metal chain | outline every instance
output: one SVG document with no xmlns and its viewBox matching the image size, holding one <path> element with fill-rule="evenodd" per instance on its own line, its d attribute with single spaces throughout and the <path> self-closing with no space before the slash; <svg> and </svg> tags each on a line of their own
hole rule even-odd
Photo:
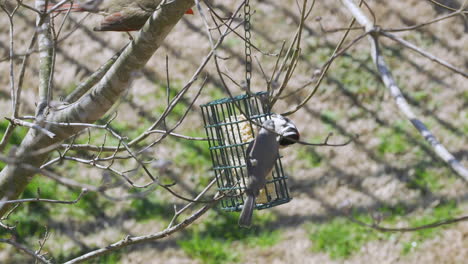
<svg viewBox="0 0 468 264">
<path fill-rule="evenodd" d="M 252 73 L 252 68 L 251 47 L 251 41 L 250 43 L 251 34 L 250 29 L 251 31 L 251 22 L 250 24 L 251 10 L 249 0 L 245 0 L 244 11 L 244 20 L 245 52 L 245 72 L 246 86 L 246 90 L 249 94 L 251 93 L 250 89 L 250 85 Z"/>
</svg>

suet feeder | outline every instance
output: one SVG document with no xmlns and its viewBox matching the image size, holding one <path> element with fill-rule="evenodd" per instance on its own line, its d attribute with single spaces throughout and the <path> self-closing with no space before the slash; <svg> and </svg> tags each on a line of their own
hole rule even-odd
<svg viewBox="0 0 468 264">
<path fill-rule="evenodd" d="M 240 211 L 244 202 L 245 197 L 244 190 L 248 181 L 248 177 L 246 169 L 246 150 L 249 142 L 253 140 L 257 131 L 255 123 L 249 121 L 249 119 L 261 124 L 265 120 L 270 118 L 271 114 L 270 110 L 264 99 L 268 97 L 266 92 L 262 92 L 250 95 L 246 94 L 230 98 L 226 98 L 217 100 L 201 105 L 207 137 L 209 138 L 209 147 L 211 155 L 213 167 L 217 181 L 218 190 L 227 196 L 221 200 L 221 208 L 228 211 Z M 281 161 L 281 157 L 279 157 L 276 162 L 271 174 L 267 178 L 267 184 L 261 191 L 256 200 L 256 209 L 263 209 L 286 203 L 291 200 L 286 182 L 287 178 L 284 173 Z"/>
</svg>

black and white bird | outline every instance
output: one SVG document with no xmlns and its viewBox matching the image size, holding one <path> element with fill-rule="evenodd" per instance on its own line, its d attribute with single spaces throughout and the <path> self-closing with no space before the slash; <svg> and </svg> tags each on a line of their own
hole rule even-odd
<svg viewBox="0 0 468 264">
<path fill-rule="evenodd" d="M 259 194 L 261 189 L 265 187 L 267 174 L 269 175 L 279 155 L 279 148 L 287 146 L 296 143 L 300 136 L 296 126 L 287 118 L 277 114 L 273 114 L 270 119 L 264 121 L 255 139 L 249 143 L 246 153 L 246 161 L 248 180 L 245 192 L 247 196 L 238 223 L 242 227 L 250 227 L 254 210 L 256 203 L 256 198 Z"/>
<path fill-rule="evenodd" d="M 275 131 L 280 135 L 279 140 L 280 149 L 286 147 L 295 143 L 300 139 L 300 135 L 297 128 L 293 122 L 290 119 L 283 116 L 279 114 L 272 114 L 271 119 L 272 120 L 274 121 L 275 125 Z"/>
</svg>

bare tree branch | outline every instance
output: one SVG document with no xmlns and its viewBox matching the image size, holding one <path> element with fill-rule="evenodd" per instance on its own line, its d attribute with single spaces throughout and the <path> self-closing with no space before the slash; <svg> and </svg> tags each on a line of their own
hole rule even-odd
<svg viewBox="0 0 468 264">
<path fill-rule="evenodd" d="M 380 33 L 380 34 L 391 39 L 408 48 L 433 61 L 447 68 L 456 73 L 461 75 L 466 78 L 468 78 L 468 73 L 464 72 L 460 69 L 441 59 L 425 51 L 411 43 L 390 33 L 384 31 Z"/>
<path fill-rule="evenodd" d="M 13 241 L 14 240 L 0 238 L 0 242 L 9 244 L 13 246 L 20 251 L 21 251 L 34 258 L 42 263 L 49 264 L 53 264 L 43 256 L 38 254 L 36 254 L 36 252 L 17 242 Z"/>
<path fill-rule="evenodd" d="M 380 29 L 376 29 L 374 24 L 369 20 L 359 7 L 358 7 L 350 0 L 341 0 L 343 3 L 358 22 L 365 27 L 366 32 L 370 32 L 368 39 L 369 39 L 371 46 L 371 54 L 382 79 L 383 82 L 394 98 L 399 109 L 421 134 L 432 147 L 436 154 L 440 158 L 449 165 L 449 167 L 466 181 L 468 181 L 468 171 L 437 139 L 432 133 L 416 115 L 414 114 L 393 77 L 389 68 L 386 64 L 382 54 L 380 52 L 378 38 L 382 33 Z"/>
<path fill-rule="evenodd" d="M 90 76 L 84 81 L 77 86 L 64 100 L 64 102 L 68 103 L 72 103 L 79 99 L 82 96 L 87 92 L 96 84 L 100 81 L 105 74 L 115 62 L 120 55 L 123 50 L 128 46 L 126 45 L 122 50 L 117 53 L 98 69 Z"/>
<path fill-rule="evenodd" d="M 352 222 L 353 222 L 362 226 L 368 227 L 378 231 L 385 232 L 411 232 L 438 227 L 452 224 L 465 221 L 468 221 L 468 216 L 465 216 L 457 218 L 449 219 L 428 224 L 414 227 L 396 228 L 383 227 L 376 223 L 368 224 L 353 217 L 348 216 L 347 218 Z"/>
<path fill-rule="evenodd" d="M 100 249 L 92 251 L 81 256 L 68 261 L 63 264 L 69 264 L 80 263 L 87 260 L 103 255 L 124 247 L 131 245 L 138 244 L 150 241 L 153 241 L 170 236 L 172 234 L 185 228 L 191 224 L 206 212 L 217 203 L 221 196 L 217 193 L 214 197 L 212 202 L 204 206 L 198 210 L 193 214 L 180 223 L 164 230 L 160 232 L 148 235 L 140 236 L 133 237 L 129 235 L 123 239 L 115 243 L 109 245 Z"/>
<path fill-rule="evenodd" d="M 31 198 L 14 200 L 4 201 L 0 201 L 0 208 L 1 208 L 6 204 L 14 204 L 32 202 L 44 202 L 49 203 L 68 204 L 74 204 L 80 201 L 84 194 L 85 194 L 89 191 L 86 189 L 82 189 L 82 190 L 78 196 L 75 200 L 68 201 L 62 200 L 58 200 L 39 198 Z"/>
<path fill-rule="evenodd" d="M 429 1 L 435 4 L 436 5 L 451 11 L 457 11 L 457 9 L 450 7 L 446 5 L 444 5 L 444 4 L 434 0 L 426 0 Z M 468 11 L 463 10 L 463 13 L 468 13 Z M 463 9 L 463 6 L 462 7 Z"/>
<path fill-rule="evenodd" d="M 35 5 L 36 9 L 41 10 L 41 13 L 37 15 L 36 23 L 37 27 L 38 37 L 39 50 L 41 50 L 39 54 L 40 61 L 39 62 L 40 66 L 39 67 L 39 101 L 36 108 L 36 117 L 44 118 L 44 111 L 48 105 L 51 99 L 51 91 L 52 87 L 50 87 L 52 74 L 53 70 L 53 50 L 54 44 L 51 36 L 50 17 L 45 13 L 47 8 L 48 1 L 40 0 L 36 0 Z"/>
<path fill-rule="evenodd" d="M 136 72 L 143 68 L 146 63 L 156 50 L 160 47 L 161 43 L 184 14 L 193 4 L 193 0 L 174 0 L 158 9 L 147 22 L 139 34 L 123 52 L 111 68 L 107 72 L 100 82 L 94 86 L 91 92 L 81 98 L 69 107 L 57 110 L 51 109 L 44 121 L 59 122 L 68 122 L 93 123 L 104 115 L 129 87 L 132 78 Z M 26 186 L 32 173 L 18 165 L 24 163 L 38 168 L 46 158 L 47 152 L 33 157 L 26 154 L 53 145 L 78 132 L 83 128 L 50 126 L 48 130 L 58 135 L 54 139 L 50 139 L 30 130 L 22 142 L 16 154 L 17 163 L 7 165 L 0 173 L 0 197 L 10 200 L 16 199 Z M 41 47 L 47 46 L 45 39 L 44 36 L 38 38 Z M 43 27 L 40 31 L 39 36 L 46 33 L 45 23 L 40 21 Z M 50 70 L 43 72 L 41 79 L 50 77 Z M 0 215 L 4 214 L 8 208 L 6 206 L 0 211 Z M 40 55 L 45 58 L 48 53 L 45 49 Z M 41 87 L 46 87 L 47 83 L 41 82 Z"/>
<path fill-rule="evenodd" d="M 334 51 L 329 60 L 322 68 L 320 76 L 312 90 L 305 98 L 302 102 L 298 104 L 295 108 L 284 113 L 282 114 L 286 116 L 290 115 L 296 112 L 304 106 L 315 94 L 317 92 L 320 85 L 332 63 L 337 56 L 335 56 L 338 52 L 346 39 L 353 26 L 355 22 L 355 18 L 353 18 L 348 26 L 346 31 L 337 46 L 336 46 Z M 354 44 L 361 39 L 359 38 L 358 38 L 354 41 L 352 41 L 352 44 Z M 362 3 L 362 1 L 360 1 L 360 6 Z"/>
<path fill-rule="evenodd" d="M 22 126 L 37 130 L 38 131 L 43 134 L 50 138 L 54 138 L 56 136 L 54 133 L 39 125 L 34 123 L 30 123 L 19 119 L 12 119 L 5 117 L 10 123 L 14 124 L 14 126 Z"/>
</svg>

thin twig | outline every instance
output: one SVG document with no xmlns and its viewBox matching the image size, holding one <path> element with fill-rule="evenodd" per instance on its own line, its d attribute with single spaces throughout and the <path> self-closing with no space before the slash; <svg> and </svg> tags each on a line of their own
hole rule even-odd
<svg viewBox="0 0 468 264">
<path fill-rule="evenodd" d="M 436 18 L 427 22 L 426 22 L 411 26 L 399 28 L 387 28 L 383 31 L 388 32 L 398 32 L 414 30 L 431 24 L 439 22 L 444 20 L 461 14 L 461 11 L 458 11 L 454 12 L 438 18 Z"/>
<path fill-rule="evenodd" d="M 12 108 L 12 114 L 14 119 L 16 116 L 16 110 L 15 112 L 17 100 L 15 90 L 15 86 L 14 63 L 14 47 L 15 49 L 14 40 L 14 26 L 13 17 L 18 9 L 20 5 L 16 5 L 14 9 L 10 12 L 9 12 L 3 4 L 0 4 L 0 8 L 6 13 L 9 21 L 9 67 L 9 77 L 10 89 Z"/>
<path fill-rule="evenodd" d="M 46 129 L 35 123 L 32 123 L 28 122 L 18 119 L 13 119 L 5 117 L 7 120 L 15 125 L 20 126 L 22 126 L 34 129 L 42 133 L 50 138 L 54 138 L 56 135 L 52 132 Z"/>
<path fill-rule="evenodd" d="M 467 73 L 460 69 L 454 66 L 442 59 L 438 58 L 435 56 L 425 51 L 411 43 L 390 33 L 384 31 L 380 34 L 391 39 L 410 49 L 431 60 L 449 69 L 454 72 L 463 76 L 463 77 L 468 78 L 468 73 Z"/>
<path fill-rule="evenodd" d="M 74 204 L 80 201 L 84 194 L 85 194 L 89 191 L 86 189 L 82 189 L 82 190 L 78 196 L 75 200 L 68 201 L 62 200 L 47 199 L 39 198 L 31 198 L 14 200 L 2 201 L 0 201 L 0 208 L 4 206 L 6 204 L 14 204 L 32 202 L 44 202 L 49 203 L 68 204 Z"/>
<path fill-rule="evenodd" d="M 160 232 L 148 235 L 134 237 L 129 235 L 123 239 L 117 242 L 96 250 L 94 250 L 83 255 L 68 261 L 63 264 L 70 264 L 79 263 L 102 255 L 107 254 L 116 250 L 130 245 L 139 244 L 145 242 L 153 241 L 167 237 L 176 232 L 181 230 L 185 228 L 191 224 L 215 205 L 220 198 L 220 195 L 216 194 L 213 199 L 213 202 L 204 206 L 180 223 L 172 227 L 166 229 Z"/>
<path fill-rule="evenodd" d="M 28 64 L 28 60 L 30 56 L 31 52 L 33 48 L 36 43 L 37 37 L 37 31 L 34 31 L 33 35 L 31 39 L 27 50 L 26 53 L 23 58 L 19 75 L 18 83 L 16 91 L 16 95 L 15 97 L 17 101 L 16 105 L 15 110 L 16 115 L 13 116 L 17 117 L 15 116 L 18 115 L 20 106 L 21 104 L 21 97 L 25 72 Z"/>
<path fill-rule="evenodd" d="M 429 1 L 435 4 L 436 5 L 451 11 L 457 11 L 457 9 L 450 7 L 439 2 L 434 0 L 426 0 Z M 468 13 L 468 11 L 463 11 L 463 13 Z"/>
<path fill-rule="evenodd" d="M 118 52 L 99 68 L 89 77 L 84 81 L 79 84 L 64 100 L 64 102 L 71 103 L 75 102 L 77 100 L 92 88 L 95 84 L 99 82 L 118 58 L 122 52 L 127 46 L 127 44 Z"/>
<path fill-rule="evenodd" d="M 0 238 L 0 242 L 9 244 L 13 246 L 20 251 L 21 251 L 29 255 L 35 259 L 36 259 L 42 263 L 49 264 L 53 264 L 43 256 L 38 254 L 36 254 L 36 252 L 17 242 L 9 239 L 6 239 Z"/>
<path fill-rule="evenodd" d="M 11 136 L 13 135 L 14 130 L 16 126 L 14 123 L 10 122 L 7 127 L 6 131 L 5 131 L 1 141 L 0 144 L 0 152 L 4 152 L 3 151 L 7 145 Z"/>
<path fill-rule="evenodd" d="M 385 232 L 411 232 L 438 227 L 452 224 L 464 221 L 468 221 L 468 216 L 464 216 L 458 218 L 443 220 L 444 221 L 439 221 L 424 225 L 415 227 L 395 228 L 384 227 L 379 225 L 375 223 L 371 224 L 368 224 L 353 217 L 348 217 L 349 220 L 357 224 L 374 229 L 378 231 Z"/>
<path fill-rule="evenodd" d="M 324 69 L 321 70 L 321 74 L 319 78 L 311 92 L 305 97 L 305 99 L 295 106 L 295 108 L 284 113 L 282 114 L 286 116 L 290 115 L 296 112 L 300 109 L 314 96 L 328 71 L 331 65 L 334 60 L 335 56 L 341 48 L 341 47 L 346 39 L 353 26 L 355 22 L 355 18 L 353 18 L 349 24 L 347 28 L 349 29 L 345 32 L 340 41 L 335 48 L 331 57 L 328 61 L 324 66 Z M 361 1 L 359 5 L 361 5 L 363 1 Z M 355 40 L 357 41 L 361 38 L 359 38 Z M 354 41 L 351 43 L 355 43 Z"/>
</svg>

